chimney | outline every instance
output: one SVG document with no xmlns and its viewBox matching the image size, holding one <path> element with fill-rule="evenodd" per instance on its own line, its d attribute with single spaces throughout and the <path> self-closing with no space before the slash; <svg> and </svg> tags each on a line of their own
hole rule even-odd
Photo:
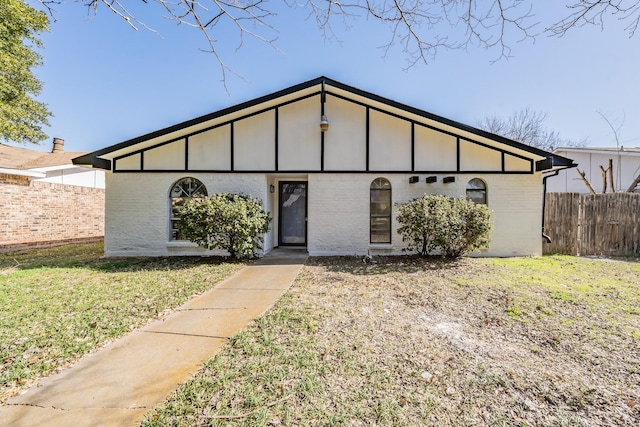
<svg viewBox="0 0 640 427">
<path fill-rule="evenodd" d="M 55 137 L 53 139 L 53 147 L 51 152 L 54 153 L 60 153 L 64 151 L 64 139 Z"/>
</svg>

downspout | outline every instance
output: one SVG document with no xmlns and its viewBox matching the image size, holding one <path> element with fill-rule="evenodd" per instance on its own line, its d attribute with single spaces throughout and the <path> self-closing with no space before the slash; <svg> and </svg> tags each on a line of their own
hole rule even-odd
<svg viewBox="0 0 640 427">
<path fill-rule="evenodd" d="M 544 238 L 547 243 L 552 243 L 552 239 L 547 235 L 545 233 L 545 211 L 546 203 L 547 183 L 547 179 L 551 177 L 557 176 L 561 170 L 568 169 L 573 166 L 568 166 L 570 167 L 561 168 L 543 177 L 543 193 L 542 216 L 542 238 Z"/>
</svg>

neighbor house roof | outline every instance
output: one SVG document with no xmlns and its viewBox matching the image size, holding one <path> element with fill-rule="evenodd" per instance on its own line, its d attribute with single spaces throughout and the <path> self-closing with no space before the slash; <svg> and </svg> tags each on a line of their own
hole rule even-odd
<svg viewBox="0 0 640 427">
<path fill-rule="evenodd" d="M 45 152 L 19 147 L 10 146 L 5 144 L 0 144 L 0 172 L 21 175 L 33 175 L 29 171 L 35 171 L 46 168 L 65 167 L 73 165 L 72 159 L 87 153 L 80 152 Z"/>
<path fill-rule="evenodd" d="M 547 170 L 555 168 L 575 167 L 572 160 L 489 132 L 442 117 L 356 88 L 322 76 L 315 79 L 227 108 L 119 143 L 103 149 L 73 159 L 74 164 L 81 165 L 90 165 L 109 170 L 111 169 L 111 158 L 132 146 L 172 135 L 178 132 L 192 128 L 197 128 L 207 122 L 216 120 L 228 115 L 236 114 L 242 110 L 258 109 L 263 104 L 268 104 L 281 99 L 285 99 L 298 92 L 315 90 L 329 93 L 333 90 L 352 95 L 365 102 L 383 106 L 422 118 L 427 121 L 440 123 L 442 125 L 495 141 L 532 154 L 543 159 L 536 162 L 536 170 Z"/>
<path fill-rule="evenodd" d="M 626 147 L 622 146 L 618 147 L 559 147 L 553 151 L 554 153 L 561 152 L 583 153 L 600 154 L 616 154 L 634 156 L 640 156 L 640 147 Z"/>
</svg>

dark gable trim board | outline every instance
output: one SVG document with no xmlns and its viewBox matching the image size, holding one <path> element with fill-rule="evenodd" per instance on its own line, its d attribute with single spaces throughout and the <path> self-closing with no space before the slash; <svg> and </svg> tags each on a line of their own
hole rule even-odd
<svg viewBox="0 0 640 427">
<path fill-rule="evenodd" d="M 279 152 L 279 138 L 278 134 L 279 128 L 279 108 L 275 108 L 275 113 L 274 111 L 275 119 L 275 123 L 274 146 L 275 154 L 274 163 L 275 161 L 274 169 L 277 171 L 279 168 L 279 158 L 278 160 Z"/>
<path fill-rule="evenodd" d="M 366 161 L 365 171 L 369 173 L 370 167 L 370 161 L 369 163 L 370 155 L 370 111 L 369 107 L 366 107 L 366 123 L 365 140 L 366 152 L 366 156 L 365 163 Z"/>
<path fill-rule="evenodd" d="M 456 137 L 456 171 L 460 171 L 461 162 L 460 155 L 460 138 L 458 137 Z"/>
<path fill-rule="evenodd" d="M 115 172 L 118 173 L 181 173 L 185 172 L 194 173 L 214 173 L 221 174 L 244 173 L 249 173 L 272 174 L 276 173 L 285 174 L 316 174 L 320 173 L 325 174 L 389 174 L 393 175 L 400 174 L 427 174 L 431 175 L 452 174 L 482 174 L 491 175 L 495 174 L 514 175 L 531 175 L 532 171 L 512 171 L 468 170 L 422 170 L 410 171 L 388 170 L 371 170 L 367 171 L 359 170 L 284 170 L 277 171 L 269 170 L 209 170 L 191 169 L 187 171 L 180 169 L 171 169 L 135 170 L 126 170 L 122 169 Z"/>
<path fill-rule="evenodd" d="M 185 166 L 184 164 L 185 171 L 188 171 L 189 169 L 189 137 L 185 137 Z"/>
<path fill-rule="evenodd" d="M 235 137 L 234 122 L 230 123 L 230 171 L 234 172 L 235 151 L 235 141 L 234 137 Z"/>
<path fill-rule="evenodd" d="M 275 100 L 280 97 L 291 95 L 296 92 L 325 84 L 325 93 L 366 107 L 368 116 L 369 108 L 410 122 L 413 126 L 420 125 L 459 138 L 460 135 L 437 128 L 364 103 L 330 91 L 332 87 L 348 92 L 360 97 L 430 120 L 444 124 L 481 137 L 487 138 L 496 142 L 546 158 L 536 164 L 536 170 L 542 170 L 546 167 L 561 166 L 574 167 L 573 162 L 569 159 L 475 128 L 427 112 L 341 83 L 324 77 L 320 77 L 262 97 L 172 126 L 164 129 L 141 136 L 89 154 L 73 159 L 74 164 L 90 164 L 96 167 L 108 166 L 106 162 L 98 157 L 136 144 L 212 120 Z M 117 171 L 115 160 L 139 153 L 222 126 L 231 125 L 236 121 L 269 111 L 275 108 L 277 113 L 277 108 L 314 96 L 323 95 L 319 90 L 306 95 L 272 106 L 257 111 L 189 134 L 114 158 L 113 171 Z M 533 162 L 533 160 L 506 150 L 493 147 L 468 138 L 463 138 L 468 141 L 488 148 Z M 324 154 L 323 137 L 321 137 L 321 170 L 324 170 Z M 368 167 L 368 118 L 367 120 L 367 171 Z M 415 151 L 412 144 L 412 157 Z M 277 166 L 274 171 L 268 172 L 278 172 Z M 231 166 L 233 170 L 233 161 Z"/>
<path fill-rule="evenodd" d="M 411 171 L 414 172 L 415 170 L 415 123 L 412 122 L 411 125 Z"/>
</svg>

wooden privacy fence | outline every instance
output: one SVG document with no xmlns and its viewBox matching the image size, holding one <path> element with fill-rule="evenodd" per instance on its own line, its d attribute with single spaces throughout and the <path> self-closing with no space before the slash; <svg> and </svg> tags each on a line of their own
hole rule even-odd
<svg viewBox="0 0 640 427">
<path fill-rule="evenodd" d="M 556 253 L 574 255 L 630 256 L 640 254 L 640 193 L 630 193 L 585 194 L 571 193 L 547 193 L 545 203 L 545 234 L 551 237 L 552 243 L 543 242 L 543 253 L 548 254 Z"/>
</svg>

